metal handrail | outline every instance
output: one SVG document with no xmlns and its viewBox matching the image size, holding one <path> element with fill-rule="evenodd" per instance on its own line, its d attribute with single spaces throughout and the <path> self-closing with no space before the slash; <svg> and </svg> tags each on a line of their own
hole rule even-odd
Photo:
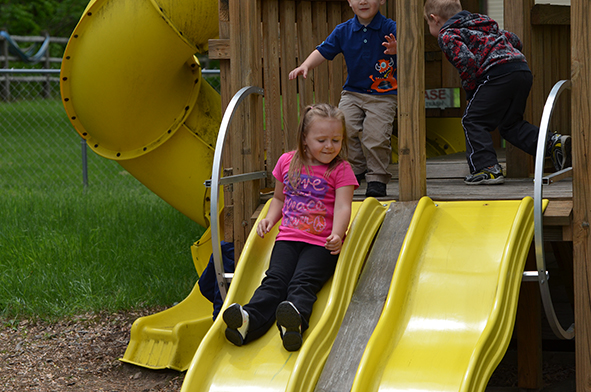
<svg viewBox="0 0 591 392">
<path fill-rule="evenodd" d="M 570 80 L 561 80 L 554 85 L 548 97 L 543 110 L 540 126 L 536 153 L 534 183 L 534 231 L 536 263 L 538 271 L 538 278 L 543 306 L 550 326 L 553 331 L 559 338 L 566 339 L 572 339 L 574 336 L 574 323 L 566 331 L 561 325 L 556 315 L 552 301 L 548 283 L 548 273 L 546 267 L 543 240 L 543 201 L 542 190 L 544 183 L 543 173 L 548 129 L 556 101 L 563 91 L 571 88 L 571 84 Z"/>
<path fill-rule="evenodd" d="M 212 252 L 217 281 L 222 300 L 224 300 L 227 294 L 229 276 L 225 274 L 221 252 L 219 217 L 218 211 L 219 207 L 219 192 L 221 184 L 222 160 L 222 154 L 227 132 L 233 117 L 239 104 L 250 94 L 255 94 L 264 95 L 264 89 L 252 86 L 247 86 L 239 90 L 233 97 L 227 107 L 221 122 L 220 128 L 217 138 L 212 168 L 211 187 L 210 215 L 211 222 Z"/>
</svg>

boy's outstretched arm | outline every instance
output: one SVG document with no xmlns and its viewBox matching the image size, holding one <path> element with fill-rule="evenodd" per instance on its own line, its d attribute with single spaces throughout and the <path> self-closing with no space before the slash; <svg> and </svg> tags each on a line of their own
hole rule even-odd
<svg viewBox="0 0 591 392">
<path fill-rule="evenodd" d="M 294 80 L 297 76 L 301 75 L 306 78 L 309 71 L 313 69 L 325 61 L 325 59 L 319 51 L 315 49 L 300 66 L 296 68 L 289 73 L 289 80 Z"/>
<path fill-rule="evenodd" d="M 341 250 L 344 237 L 350 221 L 352 201 L 354 192 L 354 187 L 351 185 L 337 188 L 335 192 L 335 199 L 332 232 L 326 240 L 325 248 L 331 251 L 331 254 L 339 254 Z"/>
<path fill-rule="evenodd" d="M 261 220 L 258 225 L 256 229 L 257 234 L 262 238 L 264 238 L 264 235 L 269 232 L 282 216 L 282 210 L 284 202 L 284 198 L 283 189 L 284 186 L 282 182 L 276 180 L 276 183 L 274 191 L 274 195 L 272 200 L 268 211 L 266 217 Z"/>
<path fill-rule="evenodd" d="M 393 33 L 389 34 L 391 35 L 387 35 L 384 37 L 386 41 L 381 44 L 387 49 L 384 50 L 384 54 L 395 55 L 397 54 L 397 41 Z"/>
</svg>

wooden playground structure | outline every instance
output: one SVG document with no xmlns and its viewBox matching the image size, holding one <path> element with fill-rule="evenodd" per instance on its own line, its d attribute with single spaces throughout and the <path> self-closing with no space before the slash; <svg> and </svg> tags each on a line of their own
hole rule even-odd
<svg viewBox="0 0 591 392">
<path fill-rule="evenodd" d="M 209 57 L 220 60 L 222 108 L 226 107 L 235 93 L 246 85 L 264 88 L 264 97 L 252 95 L 246 98 L 239 108 L 226 139 L 226 152 L 223 158 L 224 175 L 264 171 L 270 173 L 281 152 L 294 147 L 299 109 L 313 102 L 338 103 L 346 71 L 342 56 L 321 65 L 305 80 L 289 81 L 287 75 L 339 24 L 353 15 L 347 1 L 239 0 L 219 1 L 219 39 L 209 40 Z M 571 92 L 562 95 L 549 128 L 573 136 L 573 162 L 572 179 L 544 197 L 551 199 L 543 222 L 556 245 L 555 252 L 572 267 L 574 294 L 577 392 L 591 390 L 591 269 L 587 266 L 591 256 L 590 218 L 591 200 L 591 142 L 591 102 L 589 98 L 591 87 L 591 4 L 584 0 L 571 0 L 571 7 L 534 4 L 534 0 L 514 1 L 504 0 L 504 28 L 516 33 L 524 43 L 524 52 L 534 75 L 534 81 L 526 114 L 528 121 L 539 125 L 546 97 L 556 82 L 571 79 Z M 389 186 L 389 195 L 399 201 L 414 201 L 426 195 L 439 200 L 493 199 L 520 198 L 530 194 L 533 169 L 533 158 L 507 144 L 504 150 L 508 182 L 501 187 L 466 187 L 457 179 L 440 179 L 434 183 L 428 175 L 425 147 L 426 117 L 461 117 L 464 105 L 458 109 L 425 109 L 424 89 L 460 87 L 457 72 L 443 57 L 434 38 L 429 35 L 423 17 L 423 3 L 388 0 L 381 12 L 398 22 L 398 83 L 399 93 L 398 138 L 398 176 L 396 187 Z M 541 310 L 538 286 L 532 283 L 523 283 L 516 328 L 519 350 L 519 388 L 539 389 L 541 385 Z M 266 179 L 229 185 L 224 188 L 224 239 L 235 243 L 237 253 L 242 248 L 254 221 L 253 216 L 262 204 L 260 195 L 273 189 L 272 175 Z M 482 11 L 478 0 L 462 0 L 464 8 L 474 12 Z"/>
</svg>

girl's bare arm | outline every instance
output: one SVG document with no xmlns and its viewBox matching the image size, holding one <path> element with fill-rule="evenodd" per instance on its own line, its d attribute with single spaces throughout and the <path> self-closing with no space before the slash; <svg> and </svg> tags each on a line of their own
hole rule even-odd
<svg viewBox="0 0 591 392">
<path fill-rule="evenodd" d="M 325 247 L 332 252 L 330 254 L 336 254 L 340 253 L 343 240 L 351 218 L 351 209 L 354 190 L 354 185 L 337 188 L 335 192 L 335 205 L 332 232 L 328 238 L 327 238 Z"/>
<path fill-rule="evenodd" d="M 263 238 L 265 234 L 269 232 L 282 216 L 282 209 L 284 202 L 283 183 L 279 181 L 276 181 L 273 198 L 268 211 L 266 217 L 261 220 L 258 225 L 256 229 L 259 236 Z"/>
</svg>

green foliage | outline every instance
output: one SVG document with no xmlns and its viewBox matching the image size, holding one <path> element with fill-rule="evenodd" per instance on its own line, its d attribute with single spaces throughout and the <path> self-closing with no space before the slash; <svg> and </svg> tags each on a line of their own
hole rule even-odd
<svg viewBox="0 0 591 392">
<path fill-rule="evenodd" d="M 88 3 L 88 0 L 28 0 L 24 2 L 20 0 L 0 0 L 0 28 L 4 29 L 12 35 L 34 36 L 41 35 L 46 32 L 52 36 L 65 37 L 69 37 L 74 29 Z"/>
</svg>

